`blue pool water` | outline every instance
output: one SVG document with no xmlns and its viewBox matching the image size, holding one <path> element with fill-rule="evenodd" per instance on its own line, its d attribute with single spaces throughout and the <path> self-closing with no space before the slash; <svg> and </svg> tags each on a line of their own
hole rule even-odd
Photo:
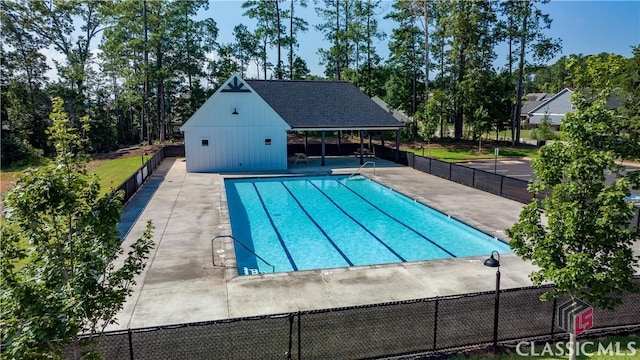
<svg viewBox="0 0 640 360">
<path fill-rule="evenodd" d="M 507 244 L 367 178 L 361 177 L 352 178 L 333 176 L 317 177 L 257 178 L 225 180 L 225 184 L 231 221 L 233 236 L 253 251 L 236 244 L 235 248 L 239 274 L 250 274 L 273 272 L 272 268 L 253 254 L 258 255 L 280 272 L 390 263 L 483 255 L 495 250 L 501 253 L 512 252 Z"/>
</svg>

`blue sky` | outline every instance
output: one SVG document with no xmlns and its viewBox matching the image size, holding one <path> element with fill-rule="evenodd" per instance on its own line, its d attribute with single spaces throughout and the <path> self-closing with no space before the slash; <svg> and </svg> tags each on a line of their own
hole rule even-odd
<svg viewBox="0 0 640 360">
<path fill-rule="evenodd" d="M 540 5 L 540 9 L 549 14 L 553 20 L 551 28 L 545 33 L 553 38 L 560 38 L 562 42 L 562 53 L 557 55 L 553 62 L 562 55 L 579 54 L 588 55 L 603 52 L 617 53 L 626 57 L 631 57 L 631 45 L 640 45 L 640 0 L 626 1 L 585 1 L 553 0 L 547 4 Z M 233 27 L 239 23 L 243 23 L 252 29 L 256 21 L 242 15 L 241 0 L 212 0 L 208 10 L 201 13 L 200 16 L 213 18 L 218 25 L 219 31 L 218 42 L 229 43 L 234 41 L 232 34 Z M 315 14 L 313 0 L 309 0 L 309 6 L 305 9 L 300 7 L 299 12 L 310 24 L 309 30 L 299 36 L 300 47 L 299 53 L 306 61 L 313 74 L 323 75 L 324 67 L 318 64 L 317 49 L 323 47 L 328 47 L 328 43 L 323 39 L 323 35 L 312 27 L 321 21 Z M 395 24 L 391 21 L 382 19 L 383 13 L 379 17 L 381 30 L 390 35 Z M 388 57 L 387 39 L 377 44 L 378 54 L 384 58 Z M 384 13 L 389 10 L 392 3 L 384 0 L 380 5 Z M 497 65 L 501 66 L 506 55 L 501 53 Z M 250 71 L 248 75 L 255 76 L 255 70 Z M 274 51 L 269 56 L 276 56 Z"/>
</svg>

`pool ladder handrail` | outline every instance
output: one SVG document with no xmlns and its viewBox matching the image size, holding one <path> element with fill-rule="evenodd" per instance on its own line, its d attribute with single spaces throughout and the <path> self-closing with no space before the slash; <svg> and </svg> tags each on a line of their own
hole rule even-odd
<svg viewBox="0 0 640 360">
<path fill-rule="evenodd" d="M 213 237 L 211 241 L 212 251 L 212 263 L 214 267 L 215 265 L 214 243 L 215 239 L 222 238 L 230 238 L 235 242 L 239 244 L 252 254 L 269 266 L 272 268 L 272 272 L 275 273 L 275 267 L 258 255 L 252 250 L 244 244 L 242 242 L 231 235 L 220 235 Z"/>
<path fill-rule="evenodd" d="M 359 171 L 367 165 L 370 164 L 374 165 L 373 166 L 373 175 L 375 176 L 376 165 L 374 161 L 367 161 L 362 165 L 346 179 L 348 180 L 355 176 L 355 175 L 359 174 Z"/>
</svg>

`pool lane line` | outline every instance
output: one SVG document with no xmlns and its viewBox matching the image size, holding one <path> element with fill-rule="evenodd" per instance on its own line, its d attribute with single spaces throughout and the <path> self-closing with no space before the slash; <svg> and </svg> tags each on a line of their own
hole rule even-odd
<svg viewBox="0 0 640 360">
<path fill-rule="evenodd" d="M 252 184 L 254 188 L 262 206 L 271 224 L 284 251 L 294 270 L 295 271 L 299 271 L 287 247 L 272 218 L 257 187 L 254 181 Z"/>
<path fill-rule="evenodd" d="M 285 184 L 284 182 L 281 182 L 282 185 L 296 202 L 300 208 L 314 224 L 318 229 L 326 238 L 336 250 L 344 259 L 350 266 L 354 266 L 354 265 L 347 256 L 343 252 L 340 248 L 313 218 L 307 211 L 292 192 Z"/>
<path fill-rule="evenodd" d="M 313 186 L 331 202 L 342 212 L 351 219 L 372 236 L 392 253 L 397 257 L 403 262 L 408 261 L 400 255 L 381 239 L 377 236 L 361 223 L 348 213 L 339 205 L 328 195 L 321 189 L 316 185 L 309 180 L 305 180 Z"/>
<path fill-rule="evenodd" d="M 451 256 L 455 258 L 457 256 L 446 249 L 429 238 L 393 216 L 372 203 L 361 195 L 338 180 L 337 182 L 341 185 L 347 189 L 352 192 L 366 202 L 379 211 L 383 214 L 402 225 L 416 234 L 429 242 L 445 252 Z"/>
</svg>

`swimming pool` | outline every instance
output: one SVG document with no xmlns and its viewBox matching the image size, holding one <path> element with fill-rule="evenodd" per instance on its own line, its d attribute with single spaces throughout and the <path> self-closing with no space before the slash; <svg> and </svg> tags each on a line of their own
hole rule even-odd
<svg viewBox="0 0 640 360">
<path fill-rule="evenodd" d="M 250 250 L 236 244 L 235 249 L 239 275 L 244 275 L 271 272 L 281 272 L 379 264 L 485 255 L 495 250 L 501 253 L 511 252 L 509 245 L 482 232 L 365 177 L 325 176 L 321 177 L 282 177 L 272 178 L 226 179 L 225 184 L 233 236 Z"/>
</svg>

